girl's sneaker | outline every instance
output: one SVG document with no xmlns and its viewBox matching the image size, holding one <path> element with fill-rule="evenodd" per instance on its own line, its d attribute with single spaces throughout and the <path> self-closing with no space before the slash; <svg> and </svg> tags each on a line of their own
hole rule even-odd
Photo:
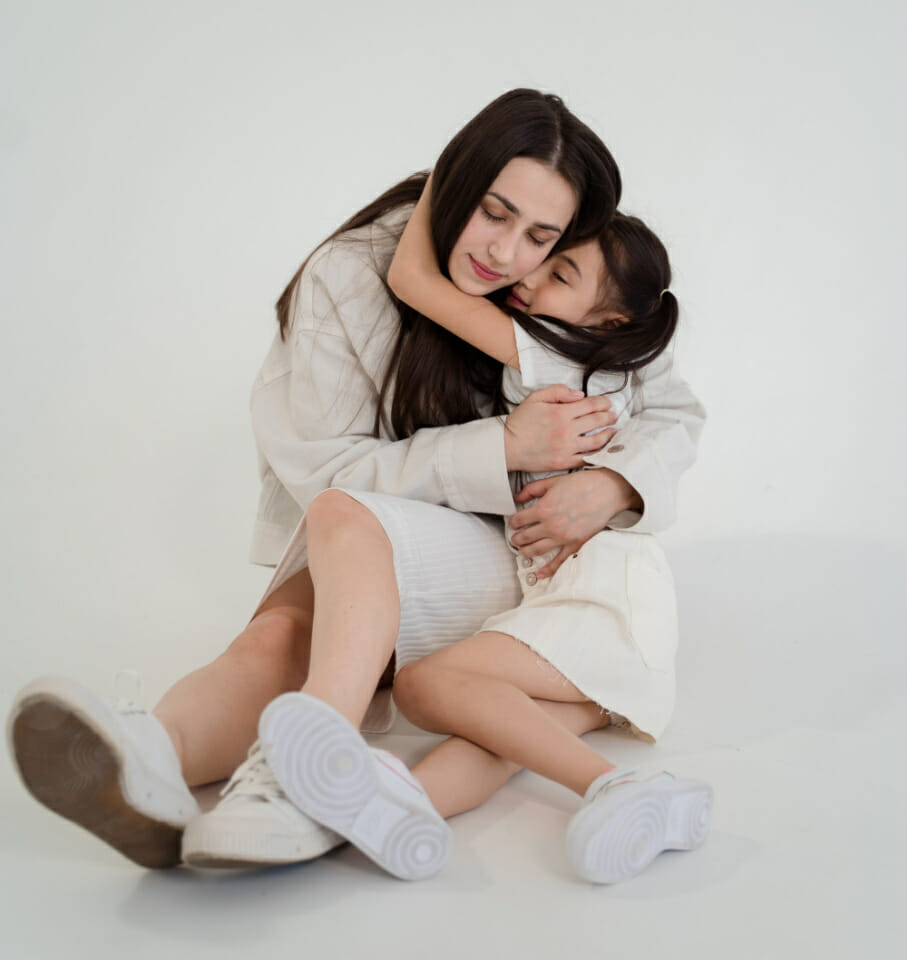
<svg viewBox="0 0 907 960">
<path fill-rule="evenodd" d="M 590 786 L 584 798 L 584 806 L 572 819 L 567 831 L 566 844 L 568 858 L 575 872 L 584 879 L 598 883 L 615 883 L 638 875 L 664 850 L 687 850 L 697 847 L 704 841 L 709 827 L 713 798 L 712 788 L 699 781 L 680 779 L 664 771 L 642 780 L 635 771 L 612 770 L 597 778 Z"/>
<path fill-rule="evenodd" d="M 184 862 L 194 867 L 245 868 L 294 863 L 316 858 L 345 842 L 342 837 L 312 820 L 289 801 L 272 774 L 258 742 L 250 749 L 248 758 L 239 766 L 222 792 L 218 806 L 190 821 L 183 834 L 182 851 Z"/>
<path fill-rule="evenodd" d="M 32 795 L 48 808 L 82 826 L 138 864 L 148 867 L 165 867 L 179 864 L 181 830 L 200 811 L 182 776 L 179 760 L 167 732 L 155 717 L 132 702 L 121 702 L 115 709 L 78 684 L 65 678 L 45 677 L 31 683 L 18 694 L 8 718 L 7 733 L 9 748 L 19 775 Z"/>
<path fill-rule="evenodd" d="M 382 868 L 402 879 L 424 879 L 437 873 L 446 862 L 451 850 L 451 830 L 435 809 L 422 787 L 399 758 L 385 751 L 369 747 L 356 728 L 327 703 L 302 693 L 286 693 L 269 704 L 260 718 L 259 735 L 272 773 L 290 800 L 311 818 L 348 839 Z"/>
</svg>

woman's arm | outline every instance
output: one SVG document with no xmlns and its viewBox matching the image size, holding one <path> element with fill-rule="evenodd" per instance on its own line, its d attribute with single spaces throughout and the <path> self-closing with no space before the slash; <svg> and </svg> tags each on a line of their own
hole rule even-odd
<svg viewBox="0 0 907 960">
<path fill-rule="evenodd" d="M 514 542 L 527 556 L 539 555 L 556 546 L 563 547 L 558 556 L 537 574 L 549 577 L 566 558 L 594 534 L 607 527 L 643 533 L 660 532 L 669 527 L 676 515 L 676 500 L 680 476 L 695 460 L 697 444 L 705 419 L 705 409 L 675 370 L 672 353 L 667 353 L 635 375 L 630 419 L 603 450 L 583 457 L 587 466 L 597 468 L 531 482 L 514 498 L 517 503 L 536 501 L 518 511 L 510 520 Z"/>
<path fill-rule="evenodd" d="M 506 418 L 494 417 L 458 425 L 422 429 L 406 439 L 394 441 L 373 434 L 379 387 L 400 325 L 381 276 L 393 250 L 393 230 L 374 231 L 375 241 L 337 239 L 317 252 L 311 259 L 298 284 L 293 303 L 293 320 L 285 342 L 277 336 L 252 391 L 252 418 L 265 481 L 270 473 L 280 485 L 272 490 L 275 505 L 272 542 L 279 542 L 314 496 L 330 486 L 344 486 L 448 505 L 460 510 L 504 515 L 514 510 L 507 471 L 543 471 L 581 465 L 585 456 L 601 447 L 606 435 L 582 436 L 609 418 L 607 398 L 586 398 L 571 403 L 565 386 L 533 394 Z"/>
<path fill-rule="evenodd" d="M 464 293 L 440 272 L 431 235 L 430 220 L 431 179 L 429 179 L 400 239 L 388 273 L 388 283 L 395 295 L 425 316 L 496 360 L 520 369 L 512 318 L 485 298 Z"/>
</svg>

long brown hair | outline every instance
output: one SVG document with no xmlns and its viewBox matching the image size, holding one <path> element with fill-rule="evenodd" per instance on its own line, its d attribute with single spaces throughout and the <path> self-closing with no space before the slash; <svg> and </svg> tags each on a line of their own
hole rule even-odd
<svg viewBox="0 0 907 960">
<path fill-rule="evenodd" d="M 573 188 L 577 198 L 577 211 L 558 247 L 598 236 L 615 210 L 622 190 L 618 167 L 603 142 L 568 110 L 559 97 L 529 89 L 515 89 L 500 96 L 466 124 L 441 153 L 433 172 L 431 218 L 433 239 L 439 264 L 446 276 L 451 251 L 469 219 L 498 174 L 509 161 L 520 156 L 535 159 L 557 171 Z M 407 437 L 421 427 L 459 423 L 507 411 L 501 387 L 502 365 L 391 296 L 400 314 L 400 332 L 390 356 L 379 396 L 375 432 L 382 425 L 393 437 Z M 416 174 L 394 186 L 343 224 L 329 239 L 366 224 L 395 208 L 418 199 L 427 174 Z M 288 329 L 293 290 L 306 263 L 302 265 L 276 304 L 282 336 Z M 384 413 L 391 390 L 390 417 Z"/>
</svg>

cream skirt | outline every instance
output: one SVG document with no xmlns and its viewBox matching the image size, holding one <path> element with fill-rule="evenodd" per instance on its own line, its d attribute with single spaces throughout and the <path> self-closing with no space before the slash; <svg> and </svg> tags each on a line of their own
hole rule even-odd
<svg viewBox="0 0 907 960">
<path fill-rule="evenodd" d="M 554 553 L 531 560 L 520 557 L 515 561 L 524 597 L 517 607 L 491 616 L 481 628 L 511 635 L 534 650 L 589 698 L 613 714 L 626 719 L 636 735 L 652 741 L 662 734 L 673 711 L 675 696 L 674 661 L 677 644 L 677 620 L 673 578 L 661 547 L 653 536 L 608 529 L 589 540 L 574 557 L 567 559 L 552 578 L 538 580 L 535 573 Z"/>
</svg>

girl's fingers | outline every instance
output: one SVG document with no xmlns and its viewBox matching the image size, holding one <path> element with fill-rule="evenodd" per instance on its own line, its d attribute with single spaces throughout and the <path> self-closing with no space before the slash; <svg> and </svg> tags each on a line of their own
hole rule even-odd
<svg viewBox="0 0 907 960">
<path fill-rule="evenodd" d="M 613 427 L 592 435 L 580 438 L 584 445 L 581 449 L 584 453 L 596 452 L 603 448 L 614 436 L 617 431 Z"/>
<path fill-rule="evenodd" d="M 543 538 L 528 545 L 520 549 L 520 556 L 532 558 L 543 555 L 559 546 L 556 542 L 548 538 Z"/>
</svg>

